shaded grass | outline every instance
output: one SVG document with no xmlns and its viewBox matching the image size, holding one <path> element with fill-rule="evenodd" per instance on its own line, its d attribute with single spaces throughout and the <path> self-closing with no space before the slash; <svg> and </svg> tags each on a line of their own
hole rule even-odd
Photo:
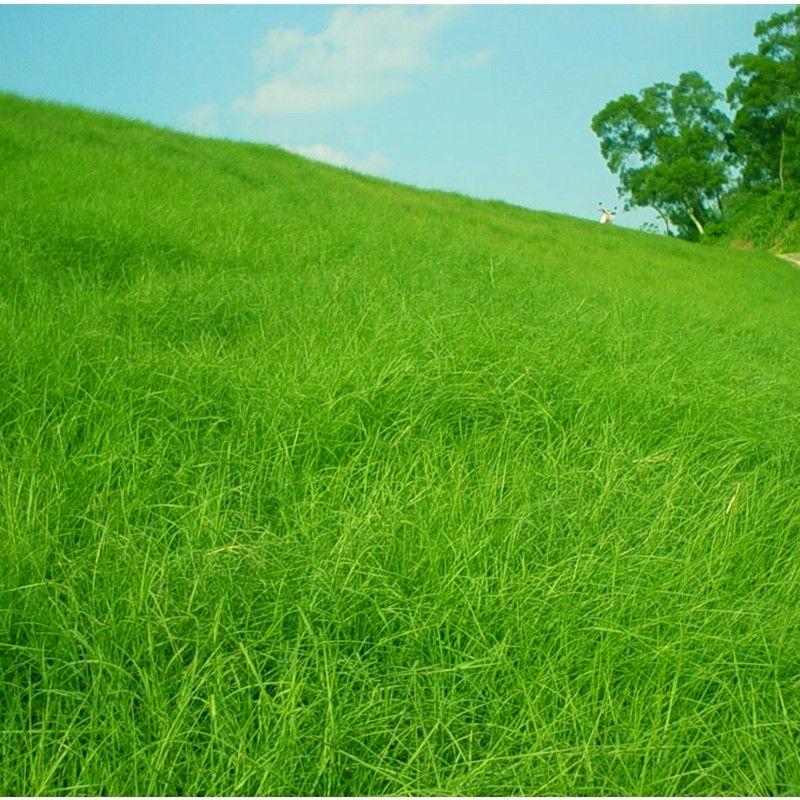
<svg viewBox="0 0 800 800">
<path fill-rule="evenodd" d="M 0 100 L 0 142 L 11 155 L 0 166 L 0 788 L 8 794 L 795 794 L 800 792 L 800 623 L 798 454 L 800 282 L 792 267 L 754 253 L 729 253 L 443 193 L 424 193 L 317 165 L 274 149 L 197 139 L 117 119 L 3 96 Z"/>
</svg>

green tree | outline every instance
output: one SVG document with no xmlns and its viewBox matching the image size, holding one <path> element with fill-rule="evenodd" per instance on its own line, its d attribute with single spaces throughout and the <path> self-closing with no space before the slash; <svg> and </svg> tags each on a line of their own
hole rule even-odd
<svg viewBox="0 0 800 800">
<path fill-rule="evenodd" d="M 671 222 L 687 239 L 703 236 L 705 224 L 721 212 L 721 198 L 729 179 L 730 166 L 727 140 L 730 134 L 730 120 L 719 106 L 722 96 L 698 72 L 688 72 L 681 75 L 677 84 L 659 83 L 641 90 L 638 97 L 629 93 L 607 104 L 592 120 L 591 127 L 600 140 L 601 150 L 610 170 L 620 178 L 619 192 L 627 207 L 653 207 L 663 220 L 668 234 Z"/>
<path fill-rule="evenodd" d="M 733 148 L 743 163 L 743 178 L 746 183 L 778 183 L 783 190 L 789 180 L 795 184 L 800 183 L 800 155 L 797 150 L 800 139 L 800 5 L 787 12 L 776 14 L 756 24 L 754 33 L 759 41 L 756 53 L 741 53 L 732 57 L 730 64 L 736 73 L 727 91 L 728 101 L 735 110 Z"/>
</svg>

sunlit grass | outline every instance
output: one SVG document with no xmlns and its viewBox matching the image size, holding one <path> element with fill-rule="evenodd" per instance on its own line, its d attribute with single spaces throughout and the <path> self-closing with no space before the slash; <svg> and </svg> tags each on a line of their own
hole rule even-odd
<svg viewBox="0 0 800 800">
<path fill-rule="evenodd" d="M 800 273 L 769 256 L 704 248 L 552 215 L 409 189 L 337 171 L 273 149 L 196 139 L 120 120 L 0 96 L 0 794 L 800 794 Z"/>
</svg>

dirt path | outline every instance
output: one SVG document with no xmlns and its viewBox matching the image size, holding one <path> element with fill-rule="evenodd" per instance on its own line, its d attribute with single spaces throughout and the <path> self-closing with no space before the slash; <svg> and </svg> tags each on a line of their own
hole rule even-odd
<svg viewBox="0 0 800 800">
<path fill-rule="evenodd" d="M 796 268 L 800 269 L 800 253 L 783 253 L 779 254 L 775 254 L 780 258 L 786 260 L 793 264 Z"/>
</svg>

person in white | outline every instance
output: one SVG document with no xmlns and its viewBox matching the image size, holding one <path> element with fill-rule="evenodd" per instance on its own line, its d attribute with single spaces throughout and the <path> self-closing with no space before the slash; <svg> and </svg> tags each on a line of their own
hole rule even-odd
<svg viewBox="0 0 800 800">
<path fill-rule="evenodd" d="M 601 213 L 599 221 L 602 224 L 612 224 L 617 212 L 616 207 L 612 210 L 608 210 L 603 207 L 601 202 L 599 205 Z"/>
</svg>

